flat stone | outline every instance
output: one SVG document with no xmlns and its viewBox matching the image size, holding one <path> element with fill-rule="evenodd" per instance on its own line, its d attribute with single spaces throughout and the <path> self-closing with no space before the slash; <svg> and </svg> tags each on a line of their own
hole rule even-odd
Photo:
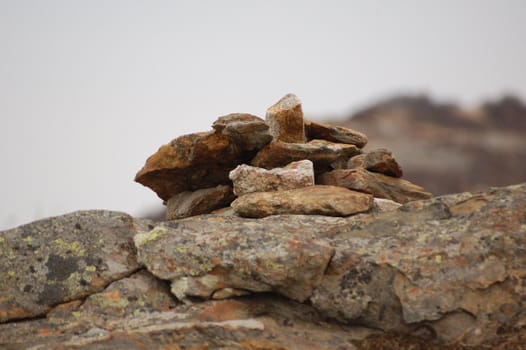
<svg viewBox="0 0 526 350">
<path fill-rule="evenodd" d="M 285 166 L 292 162 L 307 159 L 311 160 L 314 164 L 315 173 L 326 171 L 330 168 L 330 164 L 342 159 L 346 160 L 351 157 L 362 152 L 354 145 L 335 143 L 323 140 L 313 140 L 306 143 L 296 143 L 272 142 L 263 148 L 254 158 L 251 162 L 251 165 L 258 167 L 269 169 Z"/>
<path fill-rule="evenodd" d="M 266 124 L 264 120 L 256 116 L 244 113 L 233 113 L 219 118 L 213 123 L 212 127 L 218 132 L 220 132 L 228 137 L 239 147 L 249 151 L 261 149 L 272 140 L 272 136 L 270 133 L 268 124 Z"/>
<path fill-rule="evenodd" d="M 305 135 L 302 106 L 301 108 L 301 102 L 297 96 L 293 94 L 288 94 L 267 110 L 267 111 L 265 120 L 270 127 L 270 131 L 275 141 L 278 141 L 292 143 L 301 143 L 305 142 Z"/>
<path fill-rule="evenodd" d="M 196 215 L 205 214 L 209 213 L 216 209 L 222 208 L 229 205 L 235 198 L 231 186 L 225 185 L 220 185 L 211 188 L 201 189 L 193 192 L 187 191 L 179 193 L 172 197 L 167 202 L 166 220 L 174 220 Z"/>
<path fill-rule="evenodd" d="M 361 155 L 353 157 L 349 160 L 347 168 L 352 169 L 361 167 L 373 172 L 380 173 L 388 176 L 400 178 L 404 175 L 401 167 L 394 158 L 389 150 L 380 148 L 373 150 Z"/>
<path fill-rule="evenodd" d="M 288 214 L 322 215 L 333 216 L 347 216 L 358 213 L 368 211 L 373 206 L 373 196 L 353 191 L 341 187 L 329 186 L 316 185 L 297 189 L 274 192 L 259 192 L 247 194 L 235 200 L 231 205 L 239 216 L 257 218 L 273 215 Z"/>
<path fill-rule="evenodd" d="M 230 172 L 229 177 L 233 183 L 234 194 L 238 196 L 254 192 L 264 192 L 284 190 L 306 187 L 314 185 L 314 172 L 313 163 L 309 160 L 300 160 L 302 161 L 293 162 L 282 168 L 276 168 L 269 170 L 262 168 L 245 165 L 240 165 Z"/>
<path fill-rule="evenodd" d="M 260 118 L 244 114 L 242 115 L 237 114 L 220 117 L 214 125 L 216 131 L 191 134 L 178 137 L 168 144 L 161 146 L 157 152 L 148 158 L 143 168 L 137 174 L 134 180 L 154 190 L 160 198 L 166 201 L 178 193 L 212 187 L 222 184 L 229 184 L 228 173 L 239 164 L 248 163 L 260 148 L 270 141 L 270 136 L 264 131 L 265 127 Z"/>
<path fill-rule="evenodd" d="M 295 232 L 290 230 L 292 221 L 269 225 L 264 222 L 244 218 L 208 215 L 179 220 L 160 224 L 149 233 L 134 236 L 140 262 L 152 273 L 159 278 L 172 281 L 171 290 L 181 301 L 189 297 L 211 298 L 215 291 L 226 288 L 239 289 L 254 292 L 263 292 L 274 291 L 295 300 L 303 301 L 310 296 L 314 287 L 318 284 L 334 250 L 323 242 L 309 238 L 307 231 Z M 295 228 L 303 226 L 310 220 L 304 220 L 304 224 Z"/>
<path fill-rule="evenodd" d="M 139 231 L 134 220 L 127 214 L 99 210 L 101 211 L 81 211 L 66 215 L 37 221 L 6 231 L 0 232 L 0 313 L 0 323 L 12 319 L 21 319 L 42 315 L 56 305 L 80 298 L 103 289 L 109 283 L 131 273 L 139 268 L 134 251 L 132 238 Z"/>
<path fill-rule="evenodd" d="M 362 192 L 369 193 L 380 198 L 390 199 L 399 203 L 406 203 L 410 201 L 421 199 L 428 199 L 433 195 L 425 191 L 423 188 L 408 181 L 392 177 L 377 173 L 371 172 L 361 168 L 355 169 L 344 169 L 334 170 L 320 175 L 317 180 L 318 184 L 339 186 Z"/>
<path fill-rule="evenodd" d="M 403 206 L 399 203 L 392 200 L 381 198 L 374 198 L 374 202 L 372 212 L 378 213 L 382 213 L 394 211 Z"/>
<path fill-rule="evenodd" d="M 353 144 L 359 148 L 363 148 L 367 144 L 368 140 L 367 136 L 360 132 L 348 128 L 319 123 L 311 121 L 305 121 L 305 131 L 308 140 L 321 139 L 337 143 Z"/>
</svg>

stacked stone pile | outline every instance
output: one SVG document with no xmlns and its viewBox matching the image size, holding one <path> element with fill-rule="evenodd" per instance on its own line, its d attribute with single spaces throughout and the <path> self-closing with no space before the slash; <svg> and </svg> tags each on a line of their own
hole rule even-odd
<svg viewBox="0 0 526 350">
<path fill-rule="evenodd" d="M 208 213 L 231 206 L 236 215 L 247 217 L 262 217 L 279 214 L 318 214 L 330 216 L 347 216 L 380 207 L 396 207 L 396 204 L 377 199 L 386 199 L 402 204 L 413 200 L 430 198 L 431 194 L 424 191 L 421 187 L 401 179 L 402 169 L 387 149 L 380 149 L 364 152 L 363 148 L 367 143 L 367 137 L 362 133 L 349 129 L 304 120 L 301 102 L 294 94 L 288 94 L 267 110 L 265 120 L 254 115 L 237 113 L 220 117 L 212 125 L 213 131 L 184 135 L 163 146 L 147 160 L 145 165 L 137 174 L 135 180 L 155 191 L 167 206 L 166 219 L 170 220 Z M 218 212 L 229 213 L 233 211 L 223 209 Z"/>
</svg>

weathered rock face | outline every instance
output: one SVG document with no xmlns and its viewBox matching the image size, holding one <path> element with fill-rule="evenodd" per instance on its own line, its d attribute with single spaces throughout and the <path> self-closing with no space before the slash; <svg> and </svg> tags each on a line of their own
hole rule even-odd
<svg viewBox="0 0 526 350">
<path fill-rule="evenodd" d="M 326 267 L 334 251 L 328 244 L 311 238 L 303 232 L 287 231 L 283 227 L 290 228 L 289 224 L 275 225 L 234 217 L 212 216 L 203 216 L 162 224 L 147 234 L 136 235 L 135 242 L 138 250 L 139 260 L 157 277 L 172 281 L 172 292 L 180 299 L 197 296 L 203 298 L 212 298 L 214 293 L 221 292 L 226 288 L 256 292 L 274 291 L 296 300 L 303 301 L 312 293 L 312 289 L 320 282 Z"/>
<path fill-rule="evenodd" d="M 477 348 L 523 349 L 526 338 L 526 254 L 526 184 L 474 193 L 466 193 L 410 202 L 394 210 L 361 214 L 345 218 L 314 215 L 277 215 L 258 220 L 229 216 L 203 215 L 154 225 L 122 214 L 103 211 L 80 212 L 38 222 L 0 233 L 2 288 L 0 293 L 3 322 L 0 326 L 0 349 L 100 349 L 189 348 L 205 345 L 212 348 L 267 349 L 467 349 Z M 148 270 L 139 270 L 130 238 L 134 233 L 140 263 Z M 41 295 L 55 295 L 52 300 L 39 304 Z M 173 295 L 186 302 L 193 301 L 192 305 L 183 305 Z M 61 293 L 41 293 L 47 289 Z"/>
<path fill-rule="evenodd" d="M 327 169 L 331 163 L 342 159 L 346 160 L 352 156 L 359 154 L 360 150 L 354 145 L 334 143 L 322 140 L 313 140 L 307 143 L 294 143 L 272 142 L 262 149 L 254 158 L 251 163 L 254 166 L 269 169 L 284 166 L 292 162 L 307 159 L 312 161 L 317 172 Z"/>
<path fill-rule="evenodd" d="M 103 211 L 82 211 L 59 217 L 42 220 L 10 230 L 2 232 L 0 236 L 0 308 L 0 322 L 12 319 L 20 319 L 42 315 L 55 305 L 84 297 L 103 289 L 111 282 L 130 274 L 139 268 L 136 259 L 132 238 L 138 231 L 133 219 L 126 214 Z"/>
<path fill-rule="evenodd" d="M 258 150 L 267 144 L 272 140 L 272 136 L 269 131 L 269 126 L 260 118 L 250 114 L 234 113 L 219 118 L 213 123 L 212 127 L 217 131 L 228 137 L 232 142 L 241 148 L 249 151 Z"/>
<path fill-rule="evenodd" d="M 324 215 L 329 216 L 346 216 L 367 211 L 373 206 L 373 198 L 371 195 L 349 190 L 341 187 L 331 186 L 315 185 L 307 187 L 277 192 L 260 192 L 248 194 L 238 198 L 231 205 L 236 213 L 243 217 L 259 218 L 272 215 L 289 214 Z"/>
<path fill-rule="evenodd" d="M 298 162 L 293 162 L 282 168 L 275 168 L 271 170 L 267 170 L 263 168 L 254 167 L 244 164 L 237 167 L 229 173 L 229 177 L 233 183 L 233 190 L 235 195 L 240 196 L 248 193 L 257 192 L 264 192 L 286 190 L 305 187 L 314 185 L 314 170 L 312 161 L 306 159 Z"/>
<path fill-rule="evenodd" d="M 234 195 L 232 191 L 232 187 L 227 185 L 219 185 L 212 188 L 202 189 L 191 192 L 188 191 L 179 193 L 168 200 L 167 203 L 166 220 L 172 220 L 179 219 L 191 216 L 209 213 L 213 210 L 227 206 L 235 199 Z"/>
<path fill-rule="evenodd" d="M 321 174 L 317 179 L 317 183 L 325 185 L 340 186 L 354 190 L 372 194 L 376 197 L 388 199 L 401 203 L 406 203 L 414 200 L 431 198 L 432 195 L 419 186 L 413 184 L 408 181 L 368 171 L 362 168 L 355 169 L 341 169 L 335 170 Z"/>
<path fill-rule="evenodd" d="M 305 130 L 308 140 L 321 139 L 337 143 L 353 144 L 362 149 L 368 142 L 367 136 L 357 131 L 339 126 L 333 126 L 325 124 L 313 122 L 314 121 L 305 121 Z"/>
<path fill-rule="evenodd" d="M 293 94 L 288 94 L 268 109 L 266 115 L 266 121 L 270 127 L 270 131 L 274 139 L 273 140 L 290 143 L 301 143 L 305 142 L 305 133 L 302 107 L 299 98 Z"/>
</svg>

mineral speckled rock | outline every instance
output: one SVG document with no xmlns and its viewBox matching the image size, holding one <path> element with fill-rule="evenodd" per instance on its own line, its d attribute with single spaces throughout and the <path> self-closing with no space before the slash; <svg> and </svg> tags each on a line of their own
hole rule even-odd
<svg viewBox="0 0 526 350">
<path fill-rule="evenodd" d="M 132 218 L 126 214 L 106 211 L 81 211 L 70 214 L 38 221 L 9 230 L 0 232 L 0 304 L 0 322 L 42 315 L 55 305 L 86 296 L 102 289 L 112 281 L 131 273 L 138 268 L 132 240 L 134 235 L 139 232 Z"/>
<path fill-rule="evenodd" d="M 235 217 L 227 217 L 210 215 L 164 223 L 157 227 L 147 234 L 139 234 L 135 238 L 139 259 L 158 278 L 172 281 L 172 291 L 180 300 L 192 296 L 210 298 L 215 291 L 226 288 L 240 289 L 255 292 L 277 292 L 295 300 L 303 301 L 310 296 L 313 288 L 318 284 L 333 253 L 333 249 L 322 241 L 308 238 L 308 233 L 289 229 L 290 223 L 270 225 L 263 221 L 257 221 Z"/>
<path fill-rule="evenodd" d="M 314 185 L 314 172 L 313 163 L 309 160 L 302 160 L 297 162 L 293 162 L 282 168 L 276 168 L 268 170 L 243 164 L 237 167 L 230 172 L 229 177 L 232 181 L 234 194 L 241 196 L 248 193 L 257 192 L 264 192 L 285 190 L 310 186 Z"/>
<path fill-rule="evenodd" d="M 236 199 L 231 205 L 237 214 L 243 217 L 258 218 L 265 217 L 270 215 L 289 214 L 319 215 L 336 216 L 347 216 L 358 213 L 368 211 L 373 206 L 373 198 L 371 195 L 349 190 L 341 187 L 331 186 L 315 185 L 307 187 L 290 190 L 285 190 L 277 192 L 258 192 L 247 194 Z"/>
<path fill-rule="evenodd" d="M 388 176 L 381 174 L 368 171 L 362 168 L 356 169 L 341 169 L 335 170 L 321 174 L 317 179 L 317 183 L 325 185 L 340 186 L 354 190 L 372 194 L 376 197 L 388 199 L 401 203 L 406 203 L 410 201 L 421 199 L 429 199 L 432 195 L 419 186 L 405 180 Z"/>
<path fill-rule="evenodd" d="M 485 345 L 498 343 L 520 331 L 526 320 L 524 301 L 526 290 L 524 279 L 526 275 L 526 256 L 523 251 L 526 244 L 526 184 L 487 191 L 481 194 L 464 193 L 408 203 L 395 212 L 380 214 L 373 219 L 369 216 L 351 217 L 348 231 L 343 230 L 330 238 L 331 245 L 336 248 L 336 253 L 330 263 L 321 285 L 316 288 L 311 299 L 314 306 L 331 317 L 380 329 L 420 336 L 441 344 Z"/>
<path fill-rule="evenodd" d="M 301 108 L 301 102 L 297 96 L 293 94 L 288 94 L 267 110 L 267 111 L 265 120 L 270 127 L 270 131 L 274 139 L 273 140 L 290 143 L 301 143 L 305 142 L 305 135 L 302 106 Z"/>
<path fill-rule="evenodd" d="M 327 170 L 331 163 L 341 160 L 346 160 L 353 156 L 362 153 L 355 145 L 336 143 L 323 140 L 313 140 L 306 143 L 296 143 L 272 142 L 263 148 L 254 158 L 251 162 L 251 165 L 268 169 L 285 166 L 292 162 L 307 159 L 311 160 L 314 164 L 315 171 L 318 172 Z"/>
<path fill-rule="evenodd" d="M 357 131 L 339 126 L 335 126 L 309 121 L 305 121 L 305 131 L 308 140 L 318 139 L 322 139 L 333 142 L 338 143 L 352 144 L 357 146 L 359 148 L 363 148 L 368 142 L 367 136 Z"/>
<path fill-rule="evenodd" d="M 389 150 L 385 149 L 375 149 L 364 154 L 353 157 L 348 161 L 347 168 L 351 169 L 360 168 L 364 168 L 370 171 L 383 174 L 388 176 L 400 178 L 404 175 L 401 167 L 394 158 Z"/>
<path fill-rule="evenodd" d="M 191 192 L 188 191 L 182 192 L 174 196 L 167 201 L 166 220 L 172 220 L 179 219 L 191 216 L 210 213 L 212 211 L 229 205 L 235 198 L 231 186 L 225 185 L 218 185 L 218 186 L 199 190 Z"/>
</svg>

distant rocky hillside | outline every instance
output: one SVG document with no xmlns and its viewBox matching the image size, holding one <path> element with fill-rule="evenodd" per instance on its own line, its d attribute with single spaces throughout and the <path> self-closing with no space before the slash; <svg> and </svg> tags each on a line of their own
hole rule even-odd
<svg viewBox="0 0 526 350">
<path fill-rule="evenodd" d="M 383 101 L 356 113 L 345 120 L 331 121 L 331 123 L 359 130 L 369 136 L 370 141 L 366 149 L 385 147 L 390 149 L 403 168 L 405 178 L 419 184 L 436 195 L 464 191 L 480 190 L 492 186 L 502 186 L 526 181 L 526 105 L 516 97 L 505 97 L 499 100 L 486 103 L 475 109 L 465 109 L 453 104 L 438 103 L 425 96 L 402 96 Z"/>
</svg>

